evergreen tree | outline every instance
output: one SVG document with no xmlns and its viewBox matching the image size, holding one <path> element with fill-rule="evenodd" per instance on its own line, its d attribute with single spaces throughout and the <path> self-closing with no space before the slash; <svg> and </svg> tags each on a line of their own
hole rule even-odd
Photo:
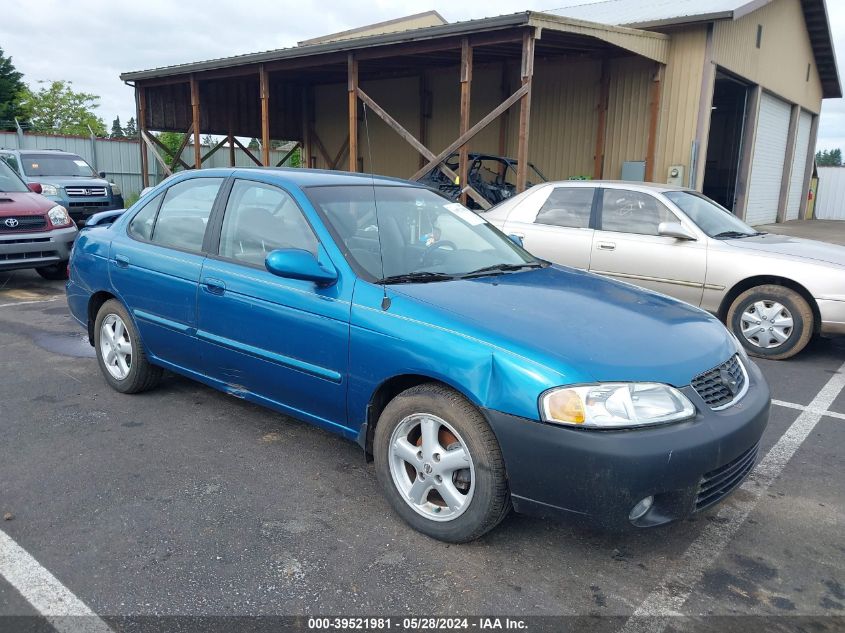
<svg viewBox="0 0 845 633">
<path fill-rule="evenodd" d="M 138 131 L 136 126 L 136 122 L 134 117 L 130 117 L 123 131 L 125 136 L 128 138 L 134 138 L 138 136 Z"/>
<path fill-rule="evenodd" d="M 112 124 L 110 138 L 125 138 L 124 131 L 120 123 L 119 116 L 116 116 Z"/>
<path fill-rule="evenodd" d="M 2 48 L 0 48 L 0 130 L 16 130 L 15 117 L 23 124 L 27 119 L 27 111 L 22 102 L 26 87 L 22 79 L 23 75 L 13 65 L 11 57 L 6 57 Z"/>
</svg>

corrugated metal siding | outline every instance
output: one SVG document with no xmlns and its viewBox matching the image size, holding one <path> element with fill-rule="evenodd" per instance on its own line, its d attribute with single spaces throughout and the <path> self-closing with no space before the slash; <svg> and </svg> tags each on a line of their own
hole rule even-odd
<svg viewBox="0 0 845 633">
<path fill-rule="evenodd" d="M 622 58 L 613 60 L 610 65 L 609 102 L 605 151 L 604 178 L 617 179 L 621 177 L 622 162 L 627 161 L 646 161 L 649 120 L 649 92 L 652 76 L 655 70 L 655 64 L 641 58 Z"/>
<path fill-rule="evenodd" d="M 660 120 L 657 143 L 655 181 L 664 182 L 670 165 L 685 165 L 689 177 L 690 155 L 693 141 L 695 140 L 706 46 L 706 27 L 698 26 L 691 28 L 672 30 L 669 60 L 665 69 L 661 95 Z"/>
<path fill-rule="evenodd" d="M 822 88 L 799 0 L 776 0 L 770 4 L 736 21 L 720 21 L 715 23 L 714 34 L 714 58 L 719 65 L 749 80 L 814 113 L 821 111 Z M 761 48 L 756 48 L 757 29 L 759 24 L 763 26 Z M 807 81 L 807 64 L 811 64 L 810 80 Z"/>
<path fill-rule="evenodd" d="M 789 104 L 767 93 L 763 93 L 761 100 L 756 137 L 752 162 L 747 206 L 745 219 L 748 224 L 753 225 L 772 223 L 776 221 L 788 137 L 791 108 Z"/>
<path fill-rule="evenodd" d="M 804 186 L 812 123 L 812 115 L 806 111 L 802 111 L 799 116 L 798 125 L 796 135 L 795 150 L 792 163 L 789 189 L 785 219 L 789 220 L 798 219 L 801 203 L 806 193 Z"/>
<path fill-rule="evenodd" d="M 833 167 L 818 167 L 819 183 L 815 208 L 815 218 L 826 220 L 845 220 L 845 168 Z"/>
</svg>

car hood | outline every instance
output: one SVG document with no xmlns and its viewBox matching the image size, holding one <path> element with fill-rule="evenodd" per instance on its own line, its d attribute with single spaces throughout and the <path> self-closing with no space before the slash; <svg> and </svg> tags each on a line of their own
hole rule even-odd
<svg viewBox="0 0 845 633">
<path fill-rule="evenodd" d="M 52 208 L 56 203 L 38 194 L 27 192 L 0 192 L 0 217 L 35 215 L 42 215 Z"/>
<path fill-rule="evenodd" d="M 682 386 L 689 384 L 692 378 L 724 362 L 737 350 L 730 336 L 720 321 L 700 309 L 666 296 L 575 269 L 552 266 L 543 269 L 465 280 L 391 286 L 396 292 L 434 307 L 443 318 L 439 326 L 455 329 L 469 327 L 473 334 L 493 345 L 526 357 L 566 374 L 577 373 L 597 381 L 650 381 Z"/>
<path fill-rule="evenodd" d="M 840 266 L 845 266 L 845 247 L 838 245 L 812 240 L 768 233 L 745 238 L 727 240 L 723 243 L 738 250 L 755 251 L 775 256 L 789 257 L 828 263 Z"/>
</svg>

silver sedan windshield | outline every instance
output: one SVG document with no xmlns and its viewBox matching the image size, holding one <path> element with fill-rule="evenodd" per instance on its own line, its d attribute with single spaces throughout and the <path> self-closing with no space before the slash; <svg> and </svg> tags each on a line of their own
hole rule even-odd
<svg viewBox="0 0 845 633">
<path fill-rule="evenodd" d="M 688 191 L 668 191 L 663 194 L 684 212 L 697 226 L 709 236 L 715 238 L 732 238 L 757 235 L 757 231 L 738 218 L 729 211 L 703 195 Z"/>
</svg>

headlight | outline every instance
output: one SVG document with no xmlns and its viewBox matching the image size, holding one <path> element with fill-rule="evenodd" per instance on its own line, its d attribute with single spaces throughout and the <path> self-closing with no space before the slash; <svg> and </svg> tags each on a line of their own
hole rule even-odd
<svg viewBox="0 0 845 633">
<path fill-rule="evenodd" d="M 59 227 L 71 224 L 72 221 L 66 209 L 60 205 L 56 205 L 48 211 L 48 216 L 53 226 Z"/>
<path fill-rule="evenodd" d="M 112 183 L 110 183 L 111 191 L 113 195 L 121 195 L 121 191 L 120 187 L 116 184 Z"/>
<path fill-rule="evenodd" d="M 41 183 L 42 189 L 42 195 L 55 196 L 59 196 L 59 187 L 55 185 L 49 184 Z"/>
<path fill-rule="evenodd" d="M 601 384 L 555 388 L 541 395 L 539 405 L 541 417 L 546 422 L 601 429 L 613 429 L 667 423 L 691 418 L 696 412 L 692 404 L 680 391 L 670 386 L 654 383 L 599 383 Z"/>
</svg>

